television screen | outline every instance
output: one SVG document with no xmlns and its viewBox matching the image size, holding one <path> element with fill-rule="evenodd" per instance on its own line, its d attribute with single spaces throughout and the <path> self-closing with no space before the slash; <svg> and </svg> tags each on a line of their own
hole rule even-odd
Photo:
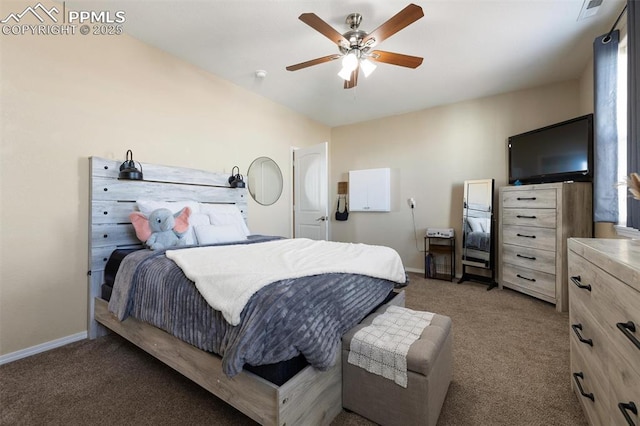
<svg viewBox="0 0 640 426">
<path fill-rule="evenodd" d="M 593 149 L 593 114 L 584 116 L 521 134 L 510 137 L 508 141 L 509 153 L 509 183 L 541 183 L 567 181 L 592 181 L 593 169 L 592 153 Z"/>
</svg>

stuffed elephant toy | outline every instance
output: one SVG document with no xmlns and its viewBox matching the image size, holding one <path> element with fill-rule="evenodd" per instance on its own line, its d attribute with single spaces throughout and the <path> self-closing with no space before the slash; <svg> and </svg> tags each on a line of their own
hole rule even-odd
<svg viewBox="0 0 640 426">
<path fill-rule="evenodd" d="M 162 208 L 152 211 L 148 218 L 140 212 L 133 212 L 129 216 L 134 227 L 138 238 L 145 243 L 146 246 L 152 250 L 160 250 L 178 246 L 185 245 L 185 239 L 183 238 L 189 227 L 189 218 L 191 211 L 189 207 L 186 207 L 174 214 L 168 209 Z"/>
</svg>

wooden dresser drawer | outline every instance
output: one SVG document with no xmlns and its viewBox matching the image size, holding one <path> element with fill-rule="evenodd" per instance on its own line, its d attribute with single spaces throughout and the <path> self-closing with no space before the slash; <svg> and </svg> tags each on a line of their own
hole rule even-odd
<svg viewBox="0 0 640 426">
<path fill-rule="evenodd" d="M 505 208 L 503 212 L 502 223 L 506 225 L 533 226 L 537 227 L 554 228 L 556 227 L 556 209 L 532 209 L 510 208 Z"/>
<path fill-rule="evenodd" d="M 579 239 L 568 239 L 568 259 L 570 311 L 569 315 L 572 331 L 570 347 L 571 371 L 584 370 L 584 390 L 594 393 L 595 401 L 581 395 L 574 382 L 572 385 L 580 399 L 591 425 L 640 425 L 640 242 L 631 240 Z M 605 414 L 600 412 L 601 407 L 598 403 L 598 396 L 605 390 L 607 405 Z M 593 346 L 583 341 L 593 338 Z M 575 325 L 579 325 L 578 333 L 574 333 Z M 605 377 L 599 377 L 601 369 Z"/>
<path fill-rule="evenodd" d="M 640 374 L 626 361 L 612 354 L 609 364 L 609 377 L 611 384 L 609 398 L 611 418 L 610 424 L 615 425 L 628 425 L 623 414 L 623 409 L 636 425 L 640 425 Z M 638 413 L 634 414 L 629 408 L 630 403 L 634 404 Z"/>
<path fill-rule="evenodd" d="M 555 229 L 508 225 L 503 225 L 502 230 L 502 243 L 552 251 L 556 251 L 556 233 Z"/>
<path fill-rule="evenodd" d="M 569 281 L 568 283 L 570 306 L 575 306 L 590 312 L 599 319 L 598 306 L 593 300 L 594 289 L 600 289 L 596 280 L 596 268 L 590 263 L 580 256 L 569 250 L 568 255 L 568 269 Z"/>
<path fill-rule="evenodd" d="M 503 192 L 502 205 L 505 208 L 555 208 L 557 204 L 556 193 L 556 189 L 536 189 L 524 186 L 526 187 L 509 190 Z"/>
<path fill-rule="evenodd" d="M 554 302 L 556 298 L 556 294 L 555 275 L 529 269 L 509 264 L 503 264 L 503 277 L 504 285 L 508 287 L 514 286 L 521 291 L 538 296 L 542 295 L 544 300 Z"/>
<path fill-rule="evenodd" d="M 596 279 L 599 284 L 598 290 L 594 296 L 600 308 L 601 316 L 600 320 L 605 330 L 609 336 L 612 344 L 621 357 L 626 359 L 640 374 L 640 293 L 619 280 L 598 268 L 596 272 Z"/>
<path fill-rule="evenodd" d="M 609 426 L 609 388 L 607 378 L 597 369 L 588 353 L 581 351 L 572 339 L 570 349 L 571 379 L 572 387 L 578 399 L 584 408 L 591 425 L 604 426 Z"/>
<path fill-rule="evenodd" d="M 570 329 L 570 339 L 583 354 L 588 353 L 590 358 L 600 370 L 603 375 L 606 373 L 608 364 L 608 355 L 607 357 L 609 342 L 605 332 L 602 327 L 590 312 L 573 299 L 570 299 L 569 319 Z"/>
<path fill-rule="evenodd" d="M 556 270 L 556 255 L 555 251 L 549 251 L 508 244 L 503 244 L 501 257 L 502 261 L 506 263 L 552 274 L 555 274 Z"/>
</svg>

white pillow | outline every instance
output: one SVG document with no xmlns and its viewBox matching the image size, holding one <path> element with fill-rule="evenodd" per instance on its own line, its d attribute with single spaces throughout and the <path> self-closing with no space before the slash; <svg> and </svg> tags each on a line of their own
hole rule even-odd
<svg viewBox="0 0 640 426">
<path fill-rule="evenodd" d="M 189 232 L 192 234 L 196 244 L 201 244 L 197 239 L 197 235 L 195 232 L 195 227 L 205 225 L 211 225 L 210 220 L 208 215 L 201 213 L 190 214 L 189 220 L 190 228 Z"/>
<path fill-rule="evenodd" d="M 203 225 L 195 226 L 195 231 L 199 244 L 203 245 L 206 244 L 222 243 L 246 240 L 247 239 L 245 235 L 238 231 L 236 225 L 232 224 L 230 225 Z"/>
<path fill-rule="evenodd" d="M 177 213 L 185 207 L 189 207 L 191 210 L 191 214 L 189 220 L 190 226 L 185 235 L 185 244 L 189 245 L 193 245 L 197 244 L 193 226 L 196 222 L 202 225 L 204 218 L 198 216 L 199 210 L 199 203 L 192 201 L 184 201 L 168 202 L 142 199 L 136 201 L 139 211 L 148 217 L 153 211 L 160 208 L 164 208 L 168 209 L 174 213 Z M 210 223 L 207 216 L 207 223 Z M 192 220 L 195 215 L 197 217 Z"/>
<path fill-rule="evenodd" d="M 235 225 L 240 233 L 246 236 L 250 235 L 250 232 L 238 207 L 233 204 L 210 204 L 200 203 L 199 208 L 201 213 L 209 215 L 211 225 Z"/>
<path fill-rule="evenodd" d="M 468 217 L 467 220 L 471 228 L 472 232 L 484 232 L 484 230 L 482 227 L 482 218 Z"/>
</svg>

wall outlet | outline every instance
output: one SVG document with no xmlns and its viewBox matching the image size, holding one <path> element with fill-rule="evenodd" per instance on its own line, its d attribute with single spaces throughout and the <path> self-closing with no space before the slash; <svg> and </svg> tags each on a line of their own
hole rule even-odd
<svg viewBox="0 0 640 426">
<path fill-rule="evenodd" d="M 416 204 L 415 199 L 413 198 L 409 198 L 408 200 L 408 204 L 412 209 L 415 208 Z"/>
</svg>

